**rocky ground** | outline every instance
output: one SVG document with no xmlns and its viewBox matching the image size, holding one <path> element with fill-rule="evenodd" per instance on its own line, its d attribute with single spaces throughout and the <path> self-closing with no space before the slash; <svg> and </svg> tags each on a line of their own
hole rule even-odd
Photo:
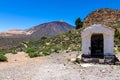
<svg viewBox="0 0 120 80">
<path fill-rule="evenodd" d="M 9 54 L 5 55 L 8 57 L 8 62 L 0 62 L 0 80 L 120 80 L 120 65 L 111 65 L 93 64 L 84 64 L 86 63 L 76 64 L 68 61 L 69 58 L 75 58 L 78 52 L 62 53 L 57 54 L 57 53 L 44 57 L 30 58 L 23 52 L 18 52 L 20 53 L 13 55 L 14 54 Z"/>
</svg>

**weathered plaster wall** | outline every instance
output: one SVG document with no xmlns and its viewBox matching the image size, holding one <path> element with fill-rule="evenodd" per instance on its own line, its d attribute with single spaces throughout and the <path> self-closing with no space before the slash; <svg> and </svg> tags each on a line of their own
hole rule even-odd
<svg viewBox="0 0 120 80">
<path fill-rule="evenodd" d="M 96 25 L 91 25 L 93 26 L 89 27 L 82 31 L 81 35 L 82 37 L 82 54 L 89 55 L 91 55 L 91 50 L 88 48 L 91 47 L 91 38 L 92 34 L 96 34 L 100 33 L 103 34 L 104 40 L 104 55 L 113 55 L 114 53 L 113 54 L 114 50 L 113 52 L 114 44 L 114 29 L 109 28 L 104 26 L 100 24 L 94 24 Z"/>
<path fill-rule="evenodd" d="M 91 54 L 91 50 L 90 52 L 89 48 L 91 45 L 90 36 L 82 38 L 82 53 L 86 55 L 90 55 Z"/>
<path fill-rule="evenodd" d="M 113 55 L 114 51 L 113 52 L 114 44 L 114 38 L 111 34 L 111 36 L 109 35 L 105 35 L 104 33 L 104 55 Z"/>
</svg>

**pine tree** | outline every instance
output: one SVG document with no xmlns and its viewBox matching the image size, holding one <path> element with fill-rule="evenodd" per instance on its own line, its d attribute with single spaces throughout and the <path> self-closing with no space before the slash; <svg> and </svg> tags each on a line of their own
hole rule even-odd
<svg viewBox="0 0 120 80">
<path fill-rule="evenodd" d="M 83 27 L 83 23 L 80 18 L 77 18 L 75 22 L 76 28 L 77 29 L 79 29 Z"/>
</svg>

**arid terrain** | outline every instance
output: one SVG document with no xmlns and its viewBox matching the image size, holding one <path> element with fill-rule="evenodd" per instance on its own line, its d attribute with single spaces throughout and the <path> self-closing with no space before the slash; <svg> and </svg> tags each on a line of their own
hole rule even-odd
<svg viewBox="0 0 120 80">
<path fill-rule="evenodd" d="M 68 59 L 73 58 L 75 58 L 77 53 L 79 52 L 61 53 L 55 53 L 45 57 L 29 58 L 24 52 L 20 52 L 17 54 L 9 54 L 5 55 L 8 57 L 8 62 L 0 62 L 0 80 L 120 80 L 120 65 L 112 65 L 94 64 L 88 64 L 86 63 L 76 64 L 68 61 Z"/>
</svg>

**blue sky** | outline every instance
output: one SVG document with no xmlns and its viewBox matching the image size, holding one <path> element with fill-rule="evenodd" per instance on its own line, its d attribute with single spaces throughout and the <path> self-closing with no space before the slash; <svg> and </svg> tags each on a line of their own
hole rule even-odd
<svg viewBox="0 0 120 80">
<path fill-rule="evenodd" d="M 79 17 L 80 17 L 83 21 L 85 17 L 92 11 L 102 8 L 109 8 L 116 9 L 120 9 L 120 0 L 1 0 L 0 3 L 0 32 L 3 31 L 11 29 L 26 29 L 37 25 L 46 22 L 62 20 L 69 23 L 69 24 L 74 25 L 74 23 L 75 19 Z"/>
</svg>

